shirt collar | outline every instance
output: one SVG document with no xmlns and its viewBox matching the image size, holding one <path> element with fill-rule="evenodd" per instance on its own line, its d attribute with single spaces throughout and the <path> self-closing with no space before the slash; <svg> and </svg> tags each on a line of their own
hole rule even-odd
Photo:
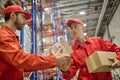
<svg viewBox="0 0 120 80">
<path fill-rule="evenodd" d="M 13 32 L 10 28 L 6 26 L 2 26 L 3 29 L 8 30 L 6 31 L 12 35 L 17 36 L 15 33 L 16 32 Z"/>
<path fill-rule="evenodd" d="M 75 40 L 72 46 L 73 50 L 78 48 L 79 47 L 81 43 L 77 40 Z M 91 44 L 90 40 L 89 42 L 89 37 L 87 36 L 85 36 L 86 40 L 85 43 Z"/>
</svg>

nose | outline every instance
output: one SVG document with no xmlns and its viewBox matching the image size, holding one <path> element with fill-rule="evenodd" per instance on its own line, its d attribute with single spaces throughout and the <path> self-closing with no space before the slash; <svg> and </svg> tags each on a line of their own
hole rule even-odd
<svg viewBox="0 0 120 80">
<path fill-rule="evenodd" d="M 75 31 L 77 29 L 73 28 L 72 27 L 71 31 Z"/>
<path fill-rule="evenodd" d="M 26 23 L 23 23 L 23 27 L 25 24 Z"/>
<path fill-rule="evenodd" d="M 22 25 L 25 25 L 26 23 L 27 22 L 23 20 Z"/>
</svg>

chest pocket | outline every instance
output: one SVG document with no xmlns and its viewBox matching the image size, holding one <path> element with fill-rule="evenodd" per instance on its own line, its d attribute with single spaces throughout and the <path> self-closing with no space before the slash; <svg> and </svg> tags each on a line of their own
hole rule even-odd
<svg viewBox="0 0 120 80">
<path fill-rule="evenodd" d="M 74 52 L 73 57 L 76 63 L 79 67 L 84 66 L 86 66 L 85 60 L 87 57 L 87 56 L 84 49 L 76 49 Z"/>
</svg>

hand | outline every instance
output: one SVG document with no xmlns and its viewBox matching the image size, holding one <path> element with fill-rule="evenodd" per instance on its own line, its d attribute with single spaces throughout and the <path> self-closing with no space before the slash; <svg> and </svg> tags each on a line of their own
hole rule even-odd
<svg viewBox="0 0 120 80">
<path fill-rule="evenodd" d="M 70 55 L 66 54 L 62 54 L 61 52 L 62 48 L 61 48 L 56 52 L 58 53 L 54 54 L 56 58 L 57 62 L 57 65 L 58 67 L 66 65 L 66 63 L 68 63 L 69 58 L 70 60 Z"/>
<path fill-rule="evenodd" d="M 69 60 L 62 66 L 58 66 L 59 69 L 63 71 L 68 71 L 71 64 L 71 61 Z"/>
<path fill-rule="evenodd" d="M 114 67 L 117 68 L 115 67 L 120 67 L 120 61 L 115 57 L 109 57 L 108 59 L 114 63 L 111 65 L 114 69 Z"/>
</svg>

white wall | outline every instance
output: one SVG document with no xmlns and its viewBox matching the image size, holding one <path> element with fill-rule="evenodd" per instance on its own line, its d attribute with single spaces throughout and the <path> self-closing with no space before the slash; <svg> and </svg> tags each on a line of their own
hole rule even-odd
<svg viewBox="0 0 120 80">
<path fill-rule="evenodd" d="M 114 37 L 113 40 L 113 42 L 117 44 L 119 47 L 120 45 L 120 4 L 114 15 L 109 25 L 110 33 L 111 36 Z M 107 29 L 104 35 L 104 38 L 107 39 L 108 39 Z"/>
<path fill-rule="evenodd" d="M 107 28 L 106 28 L 103 38 L 107 40 L 109 40 L 108 32 Z"/>
</svg>

